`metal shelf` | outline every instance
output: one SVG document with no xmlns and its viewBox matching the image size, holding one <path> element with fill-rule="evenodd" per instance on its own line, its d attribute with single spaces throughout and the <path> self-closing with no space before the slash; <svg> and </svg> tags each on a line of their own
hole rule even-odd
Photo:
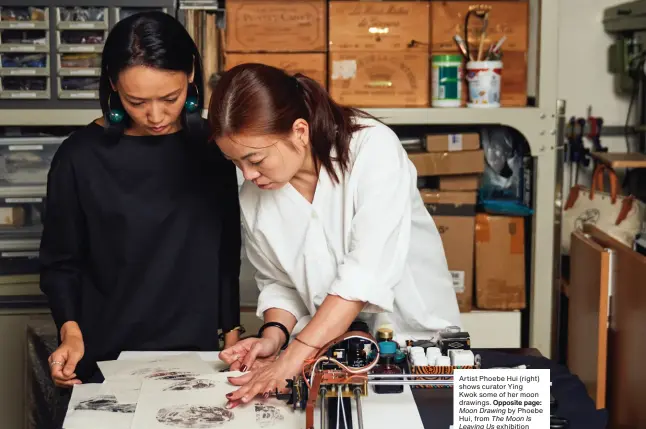
<svg viewBox="0 0 646 429">
<path fill-rule="evenodd" d="M 14 186 L 0 186 L 0 199 L 5 199 L 16 200 L 14 201 L 5 201 L 8 203 L 37 203 L 42 201 L 42 198 L 46 196 L 46 185 L 35 185 L 31 186 L 23 185 L 18 185 Z"/>
<path fill-rule="evenodd" d="M 534 107 L 519 108 L 475 109 L 461 108 L 367 108 L 363 110 L 380 119 L 389 125 L 474 125 L 481 124 L 510 126 L 522 133 L 531 145 L 538 137 L 555 134 L 553 113 Z M 102 116 L 101 111 L 93 109 L 57 110 L 8 110 L 0 110 L 0 126 L 83 126 Z M 532 147 L 532 152 L 538 154 L 541 150 L 541 146 Z M 206 111 L 203 116 L 206 117 Z"/>
</svg>

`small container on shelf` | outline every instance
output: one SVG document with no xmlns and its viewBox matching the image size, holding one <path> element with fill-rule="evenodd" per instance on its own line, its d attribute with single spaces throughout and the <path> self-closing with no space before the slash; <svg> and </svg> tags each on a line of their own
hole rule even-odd
<svg viewBox="0 0 646 429">
<path fill-rule="evenodd" d="M 108 9 L 104 7 L 97 7 L 76 6 L 72 7 L 58 7 L 56 10 L 56 16 L 57 28 L 60 30 L 107 30 L 109 26 L 108 21 Z"/>
<path fill-rule="evenodd" d="M 38 263 L 40 239 L 42 232 L 42 222 L 44 207 L 43 198 L 7 198 L 0 199 L 0 275 L 38 274 Z"/>
<path fill-rule="evenodd" d="M 50 72 L 49 67 L 49 55 L 44 53 L 0 53 L 0 76 L 49 76 Z"/>
<path fill-rule="evenodd" d="M 37 52 L 48 53 L 50 48 L 49 43 L 49 32 L 45 30 L 23 30 L 1 29 L 0 32 L 0 52 L 17 52 L 32 53 Z"/>
<path fill-rule="evenodd" d="M 24 195 L 19 188 L 25 186 L 46 185 L 47 177 L 53 156 L 64 139 L 63 137 L 16 137 L 14 138 L 0 138 L 0 187 L 12 187 L 16 198 Z"/>
<path fill-rule="evenodd" d="M 0 9 L 0 29 L 39 29 L 44 30 L 49 28 L 49 10 L 47 7 L 25 6 L 2 6 Z"/>
<path fill-rule="evenodd" d="M 80 77 L 58 77 L 58 97 L 61 99 L 99 99 L 99 77 Z"/>
<path fill-rule="evenodd" d="M 81 52 L 86 53 L 98 53 L 102 52 L 108 32 L 105 30 L 59 30 L 57 33 L 57 51 L 61 53 L 77 53 Z"/>
<path fill-rule="evenodd" d="M 154 10 L 157 11 L 161 11 L 168 14 L 168 9 L 163 7 L 120 7 L 116 9 L 116 21 L 120 21 L 128 17 L 141 12 Z"/>
<path fill-rule="evenodd" d="M 57 72 L 59 76 L 100 76 L 101 58 L 101 54 L 97 53 L 63 53 L 57 55 Z"/>
<path fill-rule="evenodd" d="M 39 260 L 40 232 L 36 232 L 28 233 L 24 232 L 20 234 L 6 234 L 0 231 L 0 275 L 16 275 L 39 274 Z"/>
<path fill-rule="evenodd" d="M 0 79 L 0 99 L 51 99 L 51 94 L 49 81 L 49 77 L 41 76 L 32 77 L 14 76 L 2 76 Z"/>
</svg>

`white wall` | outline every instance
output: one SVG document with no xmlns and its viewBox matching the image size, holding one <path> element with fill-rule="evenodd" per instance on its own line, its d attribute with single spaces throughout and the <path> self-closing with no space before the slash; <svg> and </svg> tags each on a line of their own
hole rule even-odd
<svg viewBox="0 0 646 429">
<path fill-rule="evenodd" d="M 607 70 L 607 51 L 612 41 L 612 36 L 605 33 L 602 24 L 603 10 L 608 7 L 623 3 L 628 0 L 560 0 L 559 5 L 559 17 L 558 28 L 559 34 L 558 65 L 558 97 L 566 101 L 567 116 L 586 117 L 588 105 L 592 106 L 592 116 L 603 117 L 605 125 L 624 126 L 630 100 L 628 96 L 617 96 L 613 91 L 613 77 Z M 601 140 L 602 145 L 607 146 L 611 152 L 626 152 L 626 143 L 624 137 L 606 137 Z M 584 185 L 589 182 L 589 174 L 579 173 L 579 179 Z M 546 23 L 548 32 L 550 24 Z"/>
</svg>

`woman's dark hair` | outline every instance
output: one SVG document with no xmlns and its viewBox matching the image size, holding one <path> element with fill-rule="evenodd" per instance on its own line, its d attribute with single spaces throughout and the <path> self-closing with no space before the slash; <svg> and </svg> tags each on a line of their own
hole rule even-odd
<svg viewBox="0 0 646 429">
<path fill-rule="evenodd" d="M 349 167 L 349 147 L 352 134 L 363 127 L 355 122 L 354 117 L 371 117 L 366 113 L 356 109 L 339 105 L 330 97 L 325 89 L 315 81 L 301 74 L 291 76 L 282 70 L 264 64 L 246 63 L 234 67 L 220 76 L 213 90 L 209 108 L 209 122 L 213 135 L 213 139 L 240 134 L 263 135 L 269 134 L 284 135 L 291 131 L 294 121 L 300 118 L 306 120 L 309 125 L 309 135 L 312 153 L 318 167 L 324 167 L 334 182 L 339 183 L 339 178 L 334 169 L 333 162 L 337 162 L 344 174 Z M 332 158 L 332 148 L 337 153 Z"/>
<path fill-rule="evenodd" d="M 125 69 L 132 66 L 145 66 L 161 70 L 178 71 L 195 75 L 193 80 L 198 92 L 198 109 L 193 113 L 189 113 L 184 109 L 180 118 L 183 129 L 189 132 L 203 128 L 202 112 L 204 107 L 204 84 L 202 64 L 199 52 L 193 40 L 184 27 L 173 17 L 160 11 L 147 11 L 132 15 L 118 22 L 109 33 L 103 50 L 99 88 L 100 103 L 108 133 L 120 136 L 131 124 L 131 120 L 124 109 L 125 118 L 120 123 L 114 124 L 109 121 L 110 108 L 122 108 L 119 98 L 116 93 L 109 97 L 113 91 L 111 82 L 116 84 L 120 73 Z"/>
</svg>

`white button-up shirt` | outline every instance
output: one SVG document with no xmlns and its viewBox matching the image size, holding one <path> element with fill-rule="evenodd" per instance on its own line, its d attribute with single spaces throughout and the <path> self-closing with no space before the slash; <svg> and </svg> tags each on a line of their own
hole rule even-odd
<svg viewBox="0 0 646 429">
<path fill-rule="evenodd" d="M 279 308 L 291 312 L 297 319 L 296 333 L 309 321 L 328 294 L 337 295 L 347 300 L 364 301 L 366 305 L 360 317 L 372 323 L 373 330 L 383 325 L 392 327 L 398 337 L 429 338 L 428 333 L 450 326 L 460 326 L 460 315 L 440 236 L 434 223 L 423 203 L 416 185 L 417 174 L 397 136 L 391 129 L 375 120 L 362 118 L 356 120 L 368 126 L 353 135 L 350 146 L 350 170 L 344 175 L 337 169 L 341 183 L 335 184 L 322 167 L 312 204 L 289 184 L 277 190 L 262 190 L 250 182 L 244 182 L 240 194 L 242 219 L 247 257 L 257 271 L 255 276 L 259 291 L 257 312 L 259 317 L 269 308 Z"/>
</svg>

